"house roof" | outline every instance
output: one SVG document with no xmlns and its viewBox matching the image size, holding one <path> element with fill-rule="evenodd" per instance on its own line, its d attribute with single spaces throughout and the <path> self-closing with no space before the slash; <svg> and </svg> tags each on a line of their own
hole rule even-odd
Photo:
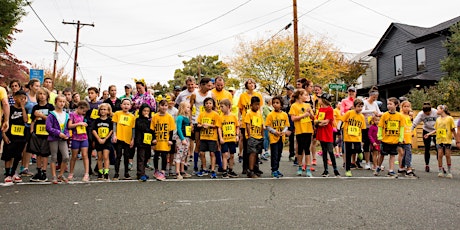
<svg viewBox="0 0 460 230">
<path fill-rule="evenodd" d="M 391 23 L 379 41 L 370 54 L 370 56 L 377 56 L 379 53 L 379 49 L 384 43 L 391 32 L 395 29 L 399 29 L 408 35 L 409 39 L 407 42 L 417 43 L 423 41 L 432 37 L 438 36 L 439 33 L 447 30 L 454 24 L 460 22 L 460 16 L 444 22 L 429 28 L 414 26 L 405 24 L 397 23 Z"/>
</svg>

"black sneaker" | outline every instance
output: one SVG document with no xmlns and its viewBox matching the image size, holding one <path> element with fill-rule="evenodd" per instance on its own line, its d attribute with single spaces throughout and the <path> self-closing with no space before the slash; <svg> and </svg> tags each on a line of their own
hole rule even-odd
<svg viewBox="0 0 460 230">
<path fill-rule="evenodd" d="M 334 174 L 336 177 L 340 177 L 340 172 L 339 174 L 338 170 L 334 170 Z"/>
<path fill-rule="evenodd" d="M 238 156 L 238 162 L 241 163 L 242 163 L 243 159 L 243 157 L 242 156 Z"/>
<path fill-rule="evenodd" d="M 102 174 L 98 172 L 97 179 L 98 180 L 103 180 L 104 179 Z"/>
<path fill-rule="evenodd" d="M 329 177 L 328 171 L 324 171 L 321 175 L 323 176 L 321 177 Z"/>
<path fill-rule="evenodd" d="M 350 168 L 351 169 L 356 169 L 357 167 L 358 166 L 354 163 L 351 163 Z"/>
<path fill-rule="evenodd" d="M 221 167 L 218 167 L 218 172 L 222 173 L 226 171 Z"/>
<path fill-rule="evenodd" d="M 259 176 L 253 172 L 249 170 L 247 172 L 247 177 L 250 178 L 259 178 Z"/>
<path fill-rule="evenodd" d="M 46 171 L 42 171 L 41 174 L 40 181 L 43 182 L 47 182 L 48 181 Z"/>
<path fill-rule="evenodd" d="M 363 169 L 363 168 L 359 162 L 356 162 L 356 165 L 357 169 Z"/>
<path fill-rule="evenodd" d="M 400 174 L 402 176 L 406 175 L 407 173 L 405 169 L 398 169 L 398 174 Z"/>
<path fill-rule="evenodd" d="M 222 177 L 222 178 L 227 179 L 229 178 L 229 176 L 227 172 L 223 172 Z"/>
<path fill-rule="evenodd" d="M 240 176 L 233 171 L 229 171 L 228 173 L 229 177 L 234 178 L 236 178 Z"/>
<path fill-rule="evenodd" d="M 109 174 L 107 173 L 103 175 L 104 179 L 105 180 L 109 180 Z"/>
<path fill-rule="evenodd" d="M 41 178 L 42 174 L 41 176 L 41 172 L 37 172 L 30 180 L 32 182 L 39 182 Z"/>
<path fill-rule="evenodd" d="M 115 181 L 119 180 L 119 174 L 117 173 L 115 173 L 113 179 Z"/>
<path fill-rule="evenodd" d="M 417 177 L 413 171 L 409 171 L 411 172 L 406 172 L 406 177 L 411 178 L 417 178 Z"/>
<path fill-rule="evenodd" d="M 132 179 L 130 175 L 128 174 L 130 173 L 126 173 L 124 176 L 124 180 L 131 180 Z"/>
</svg>

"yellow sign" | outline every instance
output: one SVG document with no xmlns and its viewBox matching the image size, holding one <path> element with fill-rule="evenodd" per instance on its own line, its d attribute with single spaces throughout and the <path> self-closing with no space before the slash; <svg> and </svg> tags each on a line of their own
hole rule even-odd
<svg viewBox="0 0 460 230">
<path fill-rule="evenodd" d="M 39 135 L 49 135 L 49 134 L 46 130 L 46 125 L 44 124 L 37 124 L 36 127 L 36 134 Z"/>
<path fill-rule="evenodd" d="M 359 134 L 360 128 L 356 126 L 348 126 L 348 135 L 353 136 L 359 136 Z"/>
<path fill-rule="evenodd" d="M 437 129 L 437 136 L 440 138 L 447 138 L 447 129 Z"/>
<path fill-rule="evenodd" d="M 226 124 L 228 125 L 223 125 L 222 130 L 223 128 L 223 134 L 226 135 L 233 135 L 237 134 L 235 132 L 235 126 L 232 124 Z"/>
<path fill-rule="evenodd" d="M 11 134 L 17 136 L 24 136 L 24 132 L 25 126 L 21 125 L 12 125 L 11 128 Z"/>
<path fill-rule="evenodd" d="M 305 117 L 301 119 L 301 123 L 306 123 L 311 122 L 311 120 L 309 116 Z"/>
<path fill-rule="evenodd" d="M 325 112 L 319 112 L 318 116 L 318 120 L 324 120 L 325 116 Z"/>
<path fill-rule="evenodd" d="M 85 134 L 86 132 L 86 128 L 87 127 L 83 126 L 80 125 L 76 127 L 77 134 Z"/>
<path fill-rule="evenodd" d="M 64 124 L 60 124 L 61 133 L 62 132 L 64 131 Z"/>
<path fill-rule="evenodd" d="M 144 136 L 143 143 L 146 144 L 150 145 L 152 142 L 152 134 L 150 133 L 144 133 Z"/>
<path fill-rule="evenodd" d="M 95 119 L 99 118 L 98 111 L 98 109 L 93 109 L 90 116 L 91 119 Z"/>
<path fill-rule="evenodd" d="M 107 137 L 109 133 L 109 128 L 107 127 L 99 127 L 97 132 L 99 137 L 103 139 Z"/>
<path fill-rule="evenodd" d="M 133 119 L 129 116 L 125 115 L 121 115 L 120 118 L 119 123 L 123 125 L 129 126 L 131 123 L 131 119 Z"/>
<path fill-rule="evenodd" d="M 191 137 L 191 126 L 185 126 L 185 129 L 186 137 Z"/>
<path fill-rule="evenodd" d="M 399 122 L 397 121 L 388 121 L 387 126 L 387 130 L 397 131 L 399 128 Z"/>
</svg>

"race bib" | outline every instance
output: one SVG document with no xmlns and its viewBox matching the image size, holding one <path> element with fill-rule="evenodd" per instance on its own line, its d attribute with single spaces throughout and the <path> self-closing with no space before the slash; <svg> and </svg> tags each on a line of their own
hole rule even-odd
<svg viewBox="0 0 460 230">
<path fill-rule="evenodd" d="M 186 137 L 191 137 L 191 126 L 185 126 L 185 131 Z"/>
<path fill-rule="evenodd" d="M 437 136 L 440 138 L 447 138 L 447 129 L 438 129 L 437 132 Z"/>
<path fill-rule="evenodd" d="M 222 130 L 223 128 L 223 134 L 226 135 L 234 135 L 235 133 L 235 126 L 232 124 L 226 124 L 228 125 L 223 125 Z"/>
<path fill-rule="evenodd" d="M 412 124 L 412 122 L 410 118 L 406 118 L 406 126 L 411 126 Z"/>
<path fill-rule="evenodd" d="M 253 117 L 252 121 L 252 125 L 257 127 L 261 127 L 262 125 L 262 119 L 258 117 Z"/>
<path fill-rule="evenodd" d="M 21 125 L 12 125 L 11 128 L 11 134 L 17 136 L 24 136 L 24 132 L 25 126 Z"/>
<path fill-rule="evenodd" d="M 30 124 L 31 124 L 32 120 L 31 119 L 31 114 L 28 114 L 28 119 L 27 123 Z"/>
<path fill-rule="evenodd" d="M 86 127 L 84 126 L 80 126 L 82 125 L 76 127 L 77 134 L 85 134 L 86 132 Z"/>
<path fill-rule="evenodd" d="M 150 145 L 152 142 L 152 134 L 150 133 L 144 133 L 144 136 L 143 143 L 146 144 Z"/>
<path fill-rule="evenodd" d="M 128 126 L 131 124 L 131 119 L 133 119 L 129 116 L 125 115 L 121 115 L 120 118 L 119 123 L 123 125 Z"/>
<path fill-rule="evenodd" d="M 95 119 L 99 118 L 98 111 L 98 109 L 93 109 L 90 116 L 91 119 Z"/>
<path fill-rule="evenodd" d="M 97 132 L 99 137 L 103 139 L 107 137 L 109 133 L 109 128 L 107 127 L 99 127 Z"/>
<path fill-rule="evenodd" d="M 306 123 L 311 122 L 310 116 L 309 118 L 308 116 L 306 117 L 301 119 L 301 123 Z"/>
<path fill-rule="evenodd" d="M 318 116 L 318 120 L 324 120 L 325 116 L 325 112 L 319 112 Z"/>
<path fill-rule="evenodd" d="M 395 131 L 399 130 L 399 122 L 397 121 L 388 121 L 387 126 L 387 130 L 390 130 Z"/>
<path fill-rule="evenodd" d="M 205 117 L 203 118 L 202 119 L 202 124 L 210 124 L 208 125 L 212 124 L 212 119 Z"/>
<path fill-rule="evenodd" d="M 49 134 L 46 130 L 46 125 L 44 124 L 37 124 L 36 127 L 36 134 L 39 135 L 49 135 Z"/>
<path fill-rule="evenodd" d="M 359 136 L 359 129 L 360 131 L 359 127 L 355 126 L 348 126 L 348 135 L 353 136 Z"/>
</svg>

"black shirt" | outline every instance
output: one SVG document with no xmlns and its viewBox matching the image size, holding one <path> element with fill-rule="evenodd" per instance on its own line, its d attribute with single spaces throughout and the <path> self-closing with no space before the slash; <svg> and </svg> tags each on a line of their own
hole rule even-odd
<svg viewBox="0 0 460 230">
<path fill-rule="evenodd" d="M 17 108 L 13 105 L 10 106 L 10 110 L 9 125 L 10 127 L 6 133 L 6 135 L 10 140 L 18 140 L 16 141 L 23 140 L 25 143 L 25 123 L 23 117 L 23 111 L 21 108 Z"/>
<path fill-rule="evenodd" d="M 46 132 L 46 120 L 44 120 L 35 116 L 35 111 L 40 111 L 43 115 L 47 116 L 50 114 L 48 113 L 55 110 L 54 106 L 48 103 L 47 104 L 42 106 L 38 104 L 33 107 L 31 116 L 31 120 L 34 121 L 35 121 L 34 128 L 34 132 L 37 136 L 46 137 L 49 135 L 44 134 L 43 129 L 44 127 Z M 38 125 L 38 129 L 37 127 Z"/>
<path fill-rule="evenodd" d="M 92 130 L 96 131 L 96 132 L 101 139 L 103 139 L 107 137 L 106 135 L 108 135 L 113 128 L 113 123 L 111 117 L 106 117 L 108 118 L 104 120 L 100 118 L 95 119 L 92 125 Z M 110 137 L 108 137 L 106 142 L 104 143 L 107 144 L 111 142 Z M 94 139 L 96 142 L 96 144 L 99 144 L 96 139 L 95 137 Z"/>
</svg>

